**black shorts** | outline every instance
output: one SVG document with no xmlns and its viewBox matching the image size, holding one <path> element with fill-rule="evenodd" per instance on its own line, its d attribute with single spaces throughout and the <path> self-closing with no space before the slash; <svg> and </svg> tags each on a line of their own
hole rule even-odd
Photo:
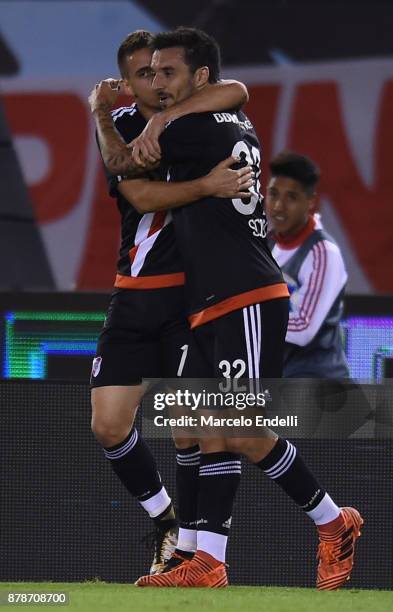
<svg viewBox="0 0 393 612">
<path fill-rule="evenodd" d="M 166 288 L 143 290 L 116 290 L 112 295 L 103 329 L 99 337 L 96 354 L 92 368 L 91 387 L 139 385 L 145 378 L 174 378 L 180 376 L 191 377 L 193 372 L 200 372 L 198 364 L 194 360 L 199 360 L 198 351 L 194 350 L 188 356 L 190 345 L 194 342 L 185 313 L 184 290 L 181 286 Z"/>
<path fill-rule="evenodd" d="M 250 306 L 234 311 L 198 327 L 193 330 L 197 352 L 201 353 L 207 367 L 204 376 L 208 378 L 278 378 L 282 377 L 285 340 L 289 311 L 288 298 L 279 298 Z M 192 350 L 188 352 L 191 360 L 196 359 L 200 364 L 201 356 L 193 357 Z M 192 361 L 187 371 L 192 371 Z"/>
</svg>

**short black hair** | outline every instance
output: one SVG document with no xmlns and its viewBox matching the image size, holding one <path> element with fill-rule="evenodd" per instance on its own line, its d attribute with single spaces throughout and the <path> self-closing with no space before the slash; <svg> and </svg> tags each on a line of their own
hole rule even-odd
<svg viewBox="0 0 393 612">
<path fill-rule="evenodd" d="M 185 62 L 194 74 L 198 68 L 205 66 L 209 67 L 209 83 L 216 83 L 220 77 L 220 69 L 221 65 L 220 50 L 218 44 L 215 39 L 202 30 L 180 26 L 176 30 L 155 34 L 153 41 L 153 49 L 158 50 L 175 47 L 180 47 L 184 49 Z"/>
<path fill-rule="evenodd" d="M 313 193 L 320 177 L 320 171 L 318 167 L 311 159 L 306 156 L 289 151 L 282 151 L 271 160 L 269 165 L 272 176 L 284 176 L 295 180 L 302 184 L 305 191 L 310 195 Z"/>
<path fill-rule="evenodd" d="M 151 47 L 153 39 L 153 35 L 149 32 L 144 30 L 138 30 L 127 35 L 127 37 L 123 40 L 118 49 L 117 56 L 117 62 L 121 76 L 124 78 L 126 76 L 125 69 L 125 59 L 134 52 L 140 49 Z"/>
</svg>

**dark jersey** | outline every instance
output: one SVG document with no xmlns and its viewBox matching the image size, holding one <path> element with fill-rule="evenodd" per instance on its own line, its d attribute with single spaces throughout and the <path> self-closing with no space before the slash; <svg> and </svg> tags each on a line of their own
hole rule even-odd
<svg viewBox="0 0 393 612">
<path fill-rule="evenodd" d="M 138 213 L 118 191 L 118 184 L 122 180 L 122 176 L 113 176 L 106 170 L 109 192 L 112 197 L 116 197 L 118 207 L 121 217 L 121 242 L 115 286 L 121 288 L 148 289 L 174 286 L 184 284 L 184 277 L 183 268 L 175 242 L 174 231 L 171 212 L 167 211 L 142 214 Z M 135 104 L 128 107 L 123 107 L 115 110 L 112 114 L 115 125 L 125 142 L 129 143 L 140 134 L 146 125 L 146 121 Z"/>
<path fill-rule="evenodd" d="M 168 181 L 182 181 L 194 179 L 205 175 L 219 162 L 231 155 L 239 156 L 242 164 L 248 163 L 253 166 L 257 177 L 256 185 L 250 191 L 250 199 L 222 199 L 210 197 L 172 211 L 176 238 L 185 268 L 191 326 L 195 327 L 230 312 L 251 304 L 289 295 L 280 270 L 271 253 L 266 241 L 267 225 L 259 183 L 260 146 L 252 125 L 242 112 L 208 113 L 188 115 L 171 123 L 160 138 L 163 159 L 162 170 Z"/>
</svg>

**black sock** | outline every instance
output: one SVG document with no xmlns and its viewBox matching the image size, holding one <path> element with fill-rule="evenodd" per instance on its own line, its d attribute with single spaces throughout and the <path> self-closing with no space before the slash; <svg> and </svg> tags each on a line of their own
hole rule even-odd
<svg viewBox="0 0 393 612">
<path fill-rule="evenodd" d="M 176 554 L 182 557 L 187 560 L 191 560 L 194 556 L 195 553 L 194 552 L 186 551 L 176 548 L 175 551 Z"/>
<path fill-rule="evenodd" d="M 232 515 L 232 510 L 241 475 L 241 463 L 239 455 L 227 452 L 214 452 L 216 453 L 201 454 L 201 459 L 199 475 L 198 518 L 198 531 L 207 531 L 228 536 Z"/>
<path fill-rule="evenodd" d="M 180 527 L 187 529 L 196 529 L 197 514 L 198 506 L 199 473 L 200 461 L 200 450 L 198 445 L 183 449 L 177 449 L 176 462 L 176 485 L 177 507 L 177 515 Z"/>
<path fill-rule="evenodd" d="M 278 438 L 276 444 L 267 456 L 255 465 L 264 471 L 266 475 L 277 483 L 294 501 L 298 505 L 305 511 L 313 510 L 322 500 L 326 492 L 320 485 L 297 451 L 296 447 L 287 440 Z"/>
<path fill-rule="evenodd" d="M 121 481 L 132 495 L 139 501 L 146 501 L 158 493 L 162 488 L 161 478 L 157 469 L 156 462 L 149 448 L 134 427 L 124 441 L 116 445 L 109 448 L 104 448 L 104 454 L 110 461 L 112 468 Z"/>
</svg>

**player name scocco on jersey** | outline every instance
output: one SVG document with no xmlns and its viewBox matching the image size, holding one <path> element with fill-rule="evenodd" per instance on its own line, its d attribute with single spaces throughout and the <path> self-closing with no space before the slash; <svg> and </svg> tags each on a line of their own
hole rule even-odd
<svg viewBox="0 0 393 612">
<path fill-rule="evenodd" d="M 272 256 L 266 240 L 267 230 L 267 221 L 263 207 L 263 198 L 260 192 L 260 146 L 251 122 L 240 110 L 228 113 L 205 113 L 188 115 L 169 124 L 160 139 L 163 161 L 162 170 L 168 181 L 182 181 L 195 179 L 209 172 L 217 163 L 231 155 L 239 157 L 241 166 L 248 163 L 254 167 L 256 182 L 248 199 L 223 199 L 208 197 L 173 211 L 176 239 L 185 267 L 187 292 L 191 326 L 195 327 L 230 312 L 252 304 L 289 295 L 279 267 Z"/>
<path fill-rule="evenodd" d="M 113 176 L 105 169 L 110 195 L 117 198 L 117 204 L 121 217 L 121 241 L 115 286 L 121 288 L 146 289 L 175 286 L 184 284 L 184 276 L 182 263 L 176 246 L 171 211 L 164 211 L 141 214 L 136 211 L 118 190 L 119 181 L 123 180 L 121 176 Z M 140 134 L 146 125 L 146 121 L 138 109 L 137 104 L 126 107 L 119 108 L 112 112 L 112 116 L 117 129 L 126 143 L 130 142 Z"/>
</svg>

